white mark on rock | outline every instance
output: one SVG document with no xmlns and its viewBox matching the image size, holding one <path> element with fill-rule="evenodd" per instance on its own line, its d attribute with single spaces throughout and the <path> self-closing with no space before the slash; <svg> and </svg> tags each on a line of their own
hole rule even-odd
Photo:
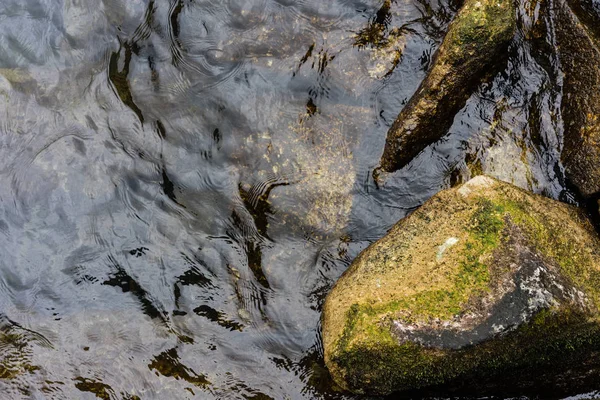
<svg viewBox="0 0 600 400">
<path fill-rule="evenodd" d="M 527 322 L 535 313 L 541 309 L 559 305 L 557 301 L 549 290 L 546 288 L 541 279 L 542 275 L 549 276 L 552 280 L 552 276 L 549 271 L 542 267 L 537 267 L 532 276 L 526 278 L 519 285 L 521 289 L 529 294 L 527 301 L 528 301 L 528 309 L 524 310 L 521 317 L 523 322 Z"/>
<path fill-rule="evenodd" d="M 439 261 L 442 259 L 445 252 L 447 250 L 455 245 L 459 242 L 459 239 L 454 237 L 449 237 L 443 245 L 439 246 L 438 251 L 436 257 L 437 261 Z"/>
</svg>

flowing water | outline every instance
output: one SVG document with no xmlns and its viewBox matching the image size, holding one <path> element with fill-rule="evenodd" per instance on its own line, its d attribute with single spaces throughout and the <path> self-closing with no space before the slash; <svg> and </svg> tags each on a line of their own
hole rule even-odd
<svg viewBox="0 0 600 400">
<path fill-rule="evenodd" d="M 571 200 L 561 167 L 560 66 L 554 57 L 552 32 L 542 38 L 531 33 L 543 15 L 534 1 L 524 0 L 519 10 L 519 26 L 505 70 L 471 97 L 444 139 L 426 150 L 406 168 L 390 176 L 384 187 L 375 187 L 371 175 L 379 160 L 389 126 L 420 83 L 459 4 L 439 0 L 1 0 L 0 9 L 0 399 L 66 399 L 356 399 L 335 391 L 323 364 L 319 320 L 324 296 L 358 252 L 438 191 L 482 171 L 549 197 Z"/>
</svg>

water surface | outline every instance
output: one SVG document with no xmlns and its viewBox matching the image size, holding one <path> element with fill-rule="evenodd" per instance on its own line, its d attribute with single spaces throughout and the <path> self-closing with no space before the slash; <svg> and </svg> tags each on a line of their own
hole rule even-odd
<svg viewBox="0 0 600 400">
<path fill-rule="evenodd" d="M 319 321 L 324 296 L 355 256 L 396 222 L 440 190 L 484 172 L 547 196 L 569 200 L 559 159 L 561 138 L 559 66 L 551 52 L 538 52 L 540 40 L 552 49 L 552 34 L 533 40 L 528 33 L 543 16 L 529 0 L 521 5 L 517 35 L 505 70 L 471 97 L 447 135 L 377 189 L 370 176 L 378 162 L 389 126 L 421 81 L 458 5 L 444 0 L 223 0 L 3 0 L 0 5 L 0 348 L 0 389 L 4 398 L 89 399 L 356 399 L 335 391 L 323 366 Z"/>
</svg>

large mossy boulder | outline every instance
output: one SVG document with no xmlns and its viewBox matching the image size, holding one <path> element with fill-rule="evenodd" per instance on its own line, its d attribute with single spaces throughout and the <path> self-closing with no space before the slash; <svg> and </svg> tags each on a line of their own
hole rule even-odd
<svg viewBox="0 0 600 400">
<path fill-rule="evenodd" d="M 338 281 L 326 299 L 323 314 L 323 337 L 326 363 L 334 379 L 342 388 L 358 393 L 378 394 L 448 385 L 453 387 L 468 386 L 477 393 L 508 383 L 512 388 L 567 384 L 593 376 L 600 361 L 600 331 L 598 308 L 600 301 L 600 242 L 592 226 L 577 208 L 533 194 L 491 178 L 479 176 L 458 188 L 442 191 L 409 216 L 395 225 L 386 236 L 363 251 Z"/>
</svg>

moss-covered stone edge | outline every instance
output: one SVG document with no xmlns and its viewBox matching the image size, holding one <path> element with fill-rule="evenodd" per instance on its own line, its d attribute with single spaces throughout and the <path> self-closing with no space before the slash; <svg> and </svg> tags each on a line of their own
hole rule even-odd
<svg viewBox="0 0 600 400">
<path fill-rule="evenodd" d="M 506 43 L 513 37 L 516 29 L 516 6 L 513 0 L 494 1 L 484 0 L 482 1 L 474 1 L 467 4 L 460 10 L 448 31 L 444 46 L 452 55 L 453 64 L 458 65 L 475 57 L 477 59 L 485 57 L 489 49 L 494 47 L 498 43 Z"/>
<path fill-rule="evenodd" d="M 501 243 L 503 229 L 507 221 L 516 224 L 525 234 L 528 239 L 528 245 L 544 256 L 556 262 L 565 276 L 590 297 L 593 307 L 597 310 L 599 303 L 600 273 L 594 268 L 590 255 L 582 254 L 577 263 L 572 256 L 578 250 L 576 245 L 568 241 L 560 241 L 561 236 L 542 214 L 533 211 L 531 203 L 525 199 L 510 200 L 504 195 L 505 188 L 497 187 L 498 193 L 492 201 L 482 196 L 477 196 L 478 206 L 471 219 L 470 234 L 471 239 L 467 245 L 466 255 L 455 278 L 457 293 L 445 293 L 438 291 L 425 292 L 411 302 L 404 299 L 381 305 L 355 304 L 351 306 L 346 315 L 347 322 L 333 354 L 332 361 L 338 365 L 349 388 L 358 392 L 364 387 L 371 387 L 373 393 L 386 393 L 392 390 L 410 389 L 443 383 L 453 376 L 441 372 L 448 367 L 448 351 L 425 349 L 413 343 L 398 344 L 391 334 L 387 322 L 395 312 L 412 306 L 420 317 L 443 318 L 460 313 L 460 307 L 471 294 L 489 290 L 489 271 L 487 265 L 481 263 L 477 254 L 492 252 Z M 359 324 L 370 331 L 360 337 L 373 338 L 370 342 L 352 343 L 353 331 L 364 316 L 369 316 L 370 322 Z M 454 365 L 450 369 L 457 371 L 456 376 L 467 373 L 469 369 L 463 366 L 475 367 L 471 362 L 462 366 Z M 594 327 L 592 331 L 597 332 L 597 319 L 588 315 L 583 319 Z M 357 369 L 366 373 L 359 373 L 361 379 L 353 379 L 346 371 L 354 371 L 352 376 L 357 377 Z M 439 305 L 441 300 L 445 307 L 428 310 L 428 305 Z M 554 315 L 563 315 L 564 310 L 553 310 Z M 527 324 L 520 329 L 527 332 L 531 324 Z M 523 365 L 532 364 L 526 360 L 521 360 Z M 568 346 L 574 351 L 580 349 L 576 346 Z M 540 350 L 539 357 L 544 358 L 544 351 Z M 540 325 L 538 318 L 532 323 Z M 581 258 L 585 259 L 582 267 Z"/>
<path fill-rule="evenodd" d="M 562 310 L 543 310 L 528 324 L 486 343 L 457 350 L 427 349 L 413 343 L 399 344 L 389 333 L 382 330 L 378 341 L 357 345 L 335 356 L 333 361 L 342 367 L 347 388 L 358 393 L 383 395 L 398 391 L 418 389 L 467 380 L 488 381 L 500 375 L 529 376 L 535 380 L 535 373 L 550 367 L 555 367 L 558 359 L 561 367 L 566 369 L 587 359 L 590 354 L 600 352 L 600 327 L 596 322 L 591 322 L 577 310 Z"/>
</svg>

